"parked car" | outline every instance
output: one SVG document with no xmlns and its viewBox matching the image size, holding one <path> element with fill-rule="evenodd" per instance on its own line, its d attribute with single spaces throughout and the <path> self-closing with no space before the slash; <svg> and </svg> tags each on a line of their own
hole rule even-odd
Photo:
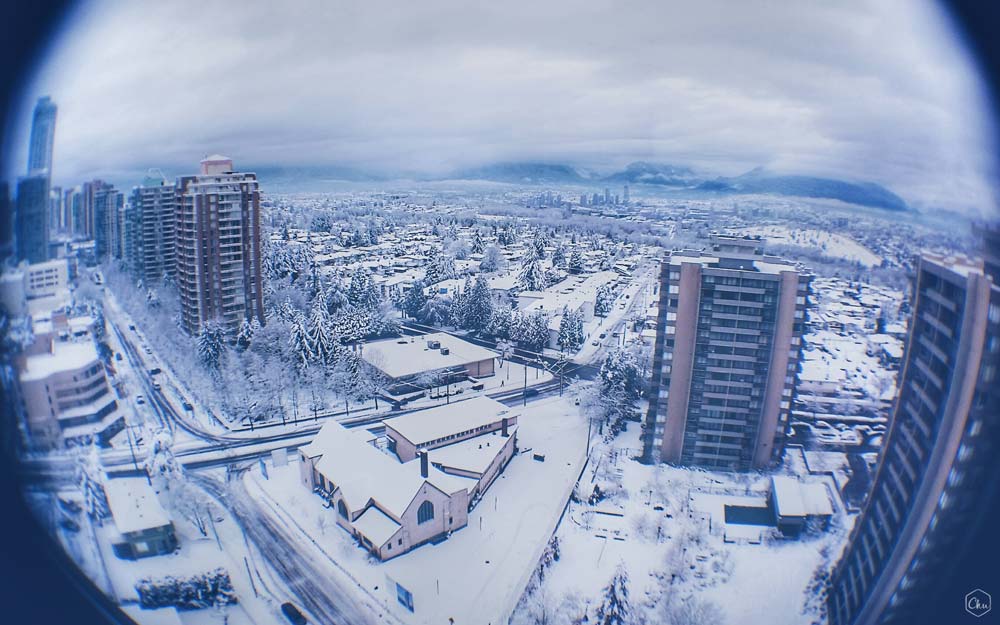
<svg viewBox="0 0 1000 625">
<path fill-rule="evenodd" d="M 281 610 L 287 620 L 296 625 L 306 625 L 308 621 L 298 608 L 290 602 L 286 602 L 281 605 Z"/>
<path fill-rule="evenodd" d="M 116 352 L 115 355 L 116 360 L 121 361 L 123 360 L 122 356 L 120 352 Z"/>
<path fill-rule="evenodd" d="M 143 395 L 139 394 L 141 395 L 136 395 L 135 402 L 136 400 L 136 404 L 141 405 L 145 403 L 145 399 L 144 399 Z"/>
<path fill-rule="evenodd" d="M 149 375 L 157 375 L 161 373 L 161 369 L 157 367 L 158 368 L 152 368 L 148 370 Z"/>
</svg>

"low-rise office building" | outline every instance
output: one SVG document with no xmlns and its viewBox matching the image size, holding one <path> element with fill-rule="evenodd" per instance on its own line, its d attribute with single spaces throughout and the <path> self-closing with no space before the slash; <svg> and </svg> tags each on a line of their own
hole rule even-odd
<svg viewBox="0 0 1000 625">
<path fill-rule="evenodd" d="M 435 333 L 426 335 L 374 341 L 363 346 L 362 359 L 383 373 L 389 380 L 388 391 L 393 394 L 410 392 L 472 377 L 478 378 L 493 376 L 495 372 L 495 361 L 498 353 L 445 333 Z M 426 382 L 431 379 L 435 380 L 431 385 Z"/>
</svg>

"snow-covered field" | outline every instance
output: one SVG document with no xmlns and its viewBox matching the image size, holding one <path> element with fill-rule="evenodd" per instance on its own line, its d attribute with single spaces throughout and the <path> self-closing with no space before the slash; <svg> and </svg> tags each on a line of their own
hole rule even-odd
<svg viewBox="0 0 1000 625">
<path fill-rule="evenodd" d="M 609 446 L 598 446 L 581 482 L 579 493 L 585 500 L 597 483 L 611 495 L 597 504 L 573 503 L 557 533 L 560 557 L 544 569 L 542 581 L 525 595 L 512 621 L 516 625 L 532 623 L 544 618 L 551 623 L 577 623 L 585 614 L 592 619 L 619 564 L 628 572 L 629 623 L 671 623 L 672 610 L 691 600 L 714 604 L 719 619 L 704 622 L 737 624 L 806 625 L 818 619 L 818 600 L 808 590 L 815 570 L 827 566 L 842 547 L 851 520 L 844 517 L 842 504 L 834 502 L 836 514 L 829 531 L 792 540 L 773 537 L 773 527 L 725 524 L 724 504 L 764 506 L 769 475 L 716 473 L 676 467 L 643 465 L 631 458 L 638 448 L 638 429 L 634 423 Z M 763 536 L 763 544 L 751 544 L 754 536 Z"/>
<path fill-rule="evenodd" d="M 772 243 L 788 244 L 813 249 L 828 257 L 845 259 L 869 267 L 879 266 L 882 262 L 882 257 L 850 238 L 839 234 L 813 229 L 792 229 L 778 225 L 749 227 L 742 230 L 745 234 L 762 236 Z"/>
<path fill-rule="evenodd" d="M 333 561 L 405 623 L 469 623 L 498 625 L 507 621 L 551 534 L 584 460 L 587 428 L 571 400 L 555 397 L 533 402 L 518 422 L 519 445 L 523 453 L 514 457 L 500 478 L 491 486 L 478 506 L 469 515 L 469 524 L 438 545 L 426 545 L 382 564 L 371 559 L 348 534 L 335 525 L 332 511 L 324 507 L 323 501 L 299 483 L 297 459 L 282 467 L 270 467 L 267 480 L 255 469 L 245 479 L 248 491 L 266 505 L 275 516 L 299 531 L 303 552 Z M 395 583 L 405 586 L 413 595 L 415 610 L 412 614 L 396 602 Z M 532 453 L 545 453 L 545 462 L 533 461 Z"/>
</svg>

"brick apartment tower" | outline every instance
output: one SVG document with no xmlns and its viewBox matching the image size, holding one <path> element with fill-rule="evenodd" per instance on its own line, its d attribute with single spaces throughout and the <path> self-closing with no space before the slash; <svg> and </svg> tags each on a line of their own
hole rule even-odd
<svg viewBox="0 0 1000 625">
<path fill-rule="evenodd" d="M 177 284 L 182 304 L 182 322 L 188 333 L 197 334 L 205 322 L 217 319 L 232 332 L 236 332 L 244 319 L 254 317 L 264 323 L 261 263 L 260 197 L 256 174 L 234 172 L 232 160 L 216 154 L 201 160 L 200 175 L 180 177 L 177 182 L 177 215 L 175 231 Z"/>
<path fill-rule="evenodd" d="M 1000 491 L 1000 474 L 996 469 L 1000 424 L 995 409 L 1000 399 L 1000 285 L 1000 262 L 988 253 L 985 262 L 962 257 L 922 256 L 915 275 L 913 312 L 892 420 L 884 445 L 872 488 L 842 556 L 831 576 L 827 602 L 830 625 L 906 624 L 924 622 L 929 603 L 956 573 L 956 564 L 971 559 L 989 563 L 989 554 L 980 552 L 972 537 L 995 530 L 996 519 L 989 512 Z M 962 610 L 961 596 L 944 599 L 955 602 L 949 613 L 958 621 L 967 616 Z M 1000 243 L 995 229 L 981 233 L 997 248 Z"/>
<path fill-rule="evenodd" d="M 783 448 L 795 386 L 811 275 L 792 263 L 763 254 L 761 239 L 716 235 L 711 238 L 711 252 L 675 251 L 661 263 L 659 316 L 654 350 L 653 393 L 643 432 L 644 458 L 651 462 L 668 462 L 726 470 L 744 470 L 769 466 Z"/>
<path fill-rule="evenodd" d="M 151 286 L 161 283 L 165 276 L 173 278 L 176 274 L 176 246 L 175 233 L 178 196 L 176 186 L 169 182 L 160 174 L 147 176 L 142 185 L 133 188 L 126 220 L 126 257 L 129 268 L 135 276 Z"/>
</svg>

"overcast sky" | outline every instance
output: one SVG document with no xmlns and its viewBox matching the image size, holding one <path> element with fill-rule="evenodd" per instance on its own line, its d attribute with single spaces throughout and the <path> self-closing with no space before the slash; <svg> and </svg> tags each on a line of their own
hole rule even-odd
<svg viewBox="0 0 1000 625">
<path fill-rule="evenodd" d="M 54 165 L 56 183 L 74 184 L 91 177 L 127 178 L 155 165 L 172 175 L 191 173 L 205 153 L 222 152 L 244 165 L 329 163 L 379 172 L 439 173 L 458 167 L 516 160 L 564 162 L 607 171 L 638 159 L 691 165 L 712 174 L 735 175 L 760 165 L 782 172 L 824 175 L 883 183 L 917 206 L 984 210 L 993 205 L 986 174 L 992 166 L 986 108 L 975 72 L 936 6 L 916 0 L 677 2 L 662 0 L 507 0 L 474 7 L 470 0 L 265 2 L 124 2 L 105 0 L 83 4 L 41 67 L 13 126 L 7 177 L 23 173 L 31 108 L 36 96 L 50 94 L 59 106 Z"/>
</svg>

